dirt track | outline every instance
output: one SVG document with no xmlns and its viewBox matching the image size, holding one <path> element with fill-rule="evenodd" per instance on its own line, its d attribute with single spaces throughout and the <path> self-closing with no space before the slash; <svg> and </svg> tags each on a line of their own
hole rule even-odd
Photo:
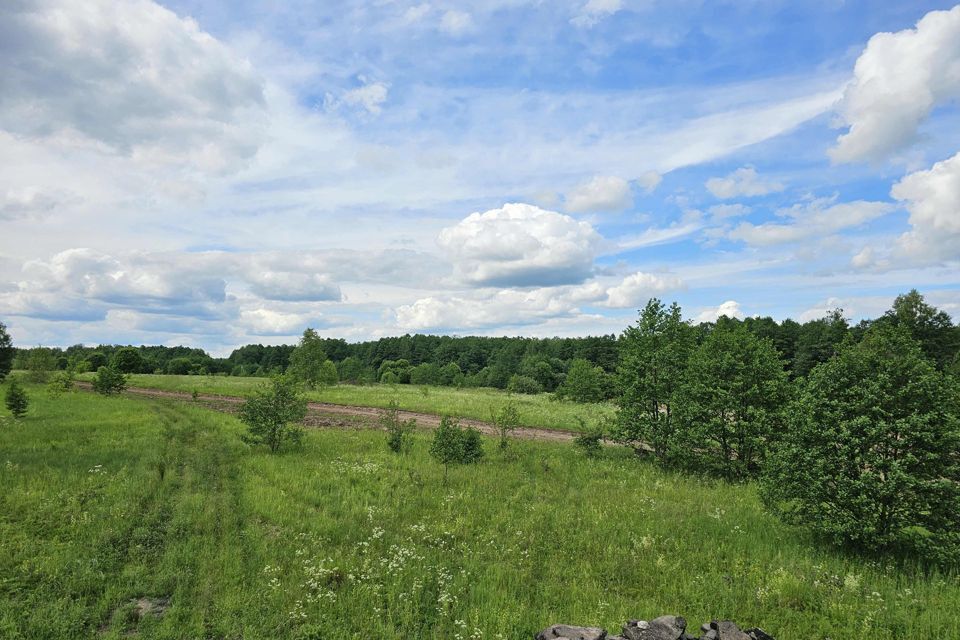
<svg viewBox="0 0 960 640">
<path fill-rule="evenodd" d="M 358 427 L 379 428 L 376 421 L 380 414 L 381 409 L 319 402 L 308 402 L 308 415 L 303 422 L 306 426 L 326 428 L 354 428 Z M 572 442 L 577 434 L 565 431 L 530 427 L 519 427 L 513 432 L 512 437 L 527 439 L 560 442 Z M 233 413 L 244 398 L 236 396 L 205 394 L 198 394 L 196 402 L 215 410 Z M 193 401 L 192 393 L 133 387 L 128 387 L 125 393 L 150 397 L 175 399 L 185 401 Z M 419 428 L 433 429 L 439 425 L 440 416 L 418 412 L 400 411 L 399 416 L 402 420 L 415 419 Z M 461 419 L 459 424 L 473 427 L 488 435 L 498 435 L 498 431 L 491 423 L 468 419 Z M 84 382 L 76 382 L 77 386 L 85 390 L 92 390 L 92 384 Z"/>
</svg>

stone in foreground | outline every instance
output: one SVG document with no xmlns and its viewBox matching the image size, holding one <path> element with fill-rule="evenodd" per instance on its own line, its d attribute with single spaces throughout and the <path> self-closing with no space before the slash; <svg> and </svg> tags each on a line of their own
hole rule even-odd
<svg viewBox="0 0 960 640">
<path fill-rule="evenodd" d="M 555 624 L 539 632 L 536 636 L 536 640 L 605 640 L 607 637 L 607 630 L 595 627 L 580 627 L 561 624 Z"/>
<path fill-rule="evenodd" d="M 670 615 L 664 615 L 650 621 L 638 620 L 632 620 L 623 626 L 622 635 L 628 640 L 678 640 L 683 636 L 687 621 L 681 617 Z"/>
</svg>

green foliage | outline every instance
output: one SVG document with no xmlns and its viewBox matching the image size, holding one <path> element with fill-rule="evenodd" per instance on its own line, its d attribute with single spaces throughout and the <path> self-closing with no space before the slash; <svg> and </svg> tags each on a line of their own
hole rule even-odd
<svg viewBox="0 0 960 640">
<path fill-rule="evenodd" d="M 308 328 L 304 332 L 298 345 L 290 355 L 287 372 L 292 379 L 303 384 L 310 389 L 336 384 L 336 367 L 333 367 L 332 376 L 330 367 L 325 364 L 329 361 L 323 347 L 323 341 L 314 329 Z"/>
<path fill-rule="evenodd" d="M 838 542 L 847 542 L 870 549 L 903 548 L 934 559 L 960 562 L 960 421 L 957 389 L 923 355 L 920 344 L 912 339 L 905 327 L 877 325 L 868 332 L 861 343 L 845 345 L 838 356 L 814 369 L 788 414 L 788 430 L 773 455 L 762 486 L 764 499 L 787 521 L 803 525 Z"/>
<path fill-rule="evenodd" d="M 115 368 L 122 373 L 144 373 L 149 371 L 150 369 L 144 357 L 140 354 L 139 350 L 133 347 L 122 347 L 116 351 L 111 359 L 111 366 Z"/>
<path fill-rule="evenodd" d="M 274 453 L 286 442 L 297 444 L 303 439 L 303 429 L 296 424 L 303 420 L 307 411 L 307 402 L 300 392 L 296 380 L 285 375 L 277 375 L 270 382 L 260 386 L 253 395 L 242 404 L 237 416 L 248 427 L 247 441 L 256 444 L 265 444 Z"/>
<path fill-rule="evenodd" d="M 581 427 L 581 433 L 575 438 L 574 442 L 575 446 L 582 450 L 587 457 L 592 458 L 599 456 L 602 450 L 602 443 L 605 435 L 603 427 L 598 424 L 590 427 L 582 417 L 578 417 Z"/>
<path fill-rule="evenodd" d="M 459 366 L 456 362 L 450 362 L 440 368 L 438 383 L 443 386 L 455 386 L 459 387 L 463 384 L 464 376 Z"/>
<path fill-rule="evenodd" d="M 429 451 L 431 456 L 444 466 L 444 475 L 445 481 L 450 464 L 468 464 L 477 462 L 483 458 L 482 438 L 479 431 L 471 427 L 463 428 L 456 419 L 449 416 L 444 416 L 435 430 Z"/>
<path fill-rule="evenodd" d="M 27 378 L 30 382 L 39 383 L 47 383 L 52 372 L 56 370 L 56 357 L 51 349 L 39 346 L 29 350 L 26 355 L 25 360 L 24 367 L 27 371 Z"/>
<path fill-rule="evenodd" d="M 849 325 L 841 309 L 835 309 L 827 314 L 824 318 L 808 322 L 800 326 L 798 333 L 795 358 L 790 371 L 794 377 L 804 377 L 817 365 L 826 361 L 836 354 L 842 344 L 849 334 Z"/>
<path fill-rule="evenodd" d="M 671 438 L 671 457 L 682 464 L 730 479 L 742 479 L 755 474 L 759 471 L 771 440 L 782 428 L 789 387 L 782 360 L 770 341 L 757 338 L 740 323 L 726 322 L 721 321 L 691 355 L 684 380 L 676 395 L 677 418 L 676 429 Z"/>
<path fill-rule="evenodd" d="M 339 375 L 335 364 L 329 360 L 325 360 L 321 365 L 319 378 L 317 382 L 317 386 L 324 387 L 335 386 L 339 381 Z"/>
<path fill-rule="evenodd" d="M 56 372 L 51 378 L 48 384 L 48 390 L 54 394 L 59 394 L 73 390 L 76 376 L 72 370 L 69 369 Z"/>
<path fill-rule="evenodd" d="M 508 446 L 508 438 L 521 424 L 520 412 L 515 403 L 511 402 L 502 407 L 497 411 L 491 411 L 491 420 L 499 434 L 499 449 L 506 450 Z"/>
<path fill-rule="evenodd" d="M 518 374 L 514 374 L 510 379 L 506 389 L 511 393 L 530 394 L 536 394 L 544 392 L 543 386 L 535 379 L 531 377 Z"/>
<path fill-rule="evenodd" d="M 440 367 L 433 363 L 424 363 L 410 369 L 409 378 L 410 384 L 417 385 L 438 385 L 440 380 Z"/>
<path fill-rule="evenodd" d="M 99 351 L 94 351 L 87 356 L 86 359 L 89 371 L 98 371 L 100 367 L 107 366 L 109 361 L 106 355 Z"/>
<path fill-rule="evenodd" d="M 416 428 L 416 420 L 412 418 L 405 421 L 399 417 L 399 403 L 393 399 L 388 407 L 380 411 L 379 420 L 380 427 L 386 431 L 388 448 L 395 453 L 401 453 L 409 451 L 411 444 L 411 435 Z"/>
<path fill-rule="evenodd" d="M 627 328 L 621 338 L 620 361 L 617 372 L 617 381 L 620 392 L 619 413 L 611 435 L 616 441 L 636 446 L 643 444 L 651 447 L 661 461 L 666 457 L 675 427 L 675 396 L 683 381 L 689 357 L 694 345 L 693 330 L 682 319 L 680 307 L 675 303 L 668 308 L 658 299 L 652 297 L 641 312 L 636 325 Z"/>
<path fill-rule="evenodd" d="M 926 303 L 924 298 L 915 288 L 909 292 L 897 296 L 890 310 L 885 313 L 878 323 L 887 323 L 904 328 L 920 345 L 925 356 L 934 362 L 939 369 L 946 369 L 955 357 L 960 356 L 960 327 L 954 326 L 949 315 Z"/>
<path fill-rule="evenodd" d="M 558 397 L 570 399 L 576 402 L 587 403 L 599 402 L 605 398 L 606 375 L 602 368 L 593 365 L 585 359 L 574 359 L 571 363 L 565 379 L 555 392 Z"/>
<path fill-rule="evenodd" d="M 15 418 L 19 419 L 26 415 L 29 404 L 29 400 L 25 391 L 16 377 L 12 377 L 9 381 L 5 395 L 5 406 Z"/>
<path fill-rule="evenodd" d="M 3 382 L 12 369 L 12 366 L 15 355 L 15 350 L 13 346 L 11 338 L 4 323 L 0 322 L 0 382 Z"/>
<path fill-rule="evenodd" d="M 410 376 L 412 367 L 409 361 L 405 359 L 397 360 L 384 360 L 380 365 L 377 372 L 377 377 L 382 383 L 389 376 L 390 383 L 395 383 L 408 384 L 410 381 Z"/>
<path fill-rule="evenodd" d="M 365 369 L 359 358 L 351 356 L 341 361 L 338 365 L 338 376 L 341 381 L 353 384 L 357 384 L 365 381 L 366 375 Z"/>
<path fill-rule="evenodd" d="M 111 366 L 101 366 L 97 371 L 97 373 L 92 382 L 93 390 L 103 395 L 109 395 L 120 394 L 126 389 L 127 383 L 127 379 L 125 374 L 115 367 Z"/>
<path fill-rule="evenodd" d="M 190 358 L 184 357 L 170 359 L 166 366 L 166 373 L 173 375 L 186 375 L 191 373 L 194 368 L 194 363 Z"/>
</svg>

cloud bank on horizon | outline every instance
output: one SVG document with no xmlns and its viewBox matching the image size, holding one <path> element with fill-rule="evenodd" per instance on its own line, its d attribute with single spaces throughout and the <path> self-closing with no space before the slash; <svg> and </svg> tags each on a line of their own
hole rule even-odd
<svg viewBox="0 0 960 640">
<path fill-rule="evenodd" d="M 913 287 L 960 320 L 960 7 L 949 2 L 725 3 L 706 13 L 698 2 L 468 0 L 461 2 L 294 2 L 266 10 L 257 2 L 19 0 L 0 7 L 0 314 L 18 344 L 127 343 L 188 344 L 224 354 L 238 344 L 291 342 L 309 324 L 325 335 L 358 339 L 413 332 L 531 335 L 577 335 L 619 332 L 651 295 L 678 301 L 692 320 L 754 315 L 811 319 L 838 305 L 854 318 L 879 314 L 898 293 Z"/>
</svg>

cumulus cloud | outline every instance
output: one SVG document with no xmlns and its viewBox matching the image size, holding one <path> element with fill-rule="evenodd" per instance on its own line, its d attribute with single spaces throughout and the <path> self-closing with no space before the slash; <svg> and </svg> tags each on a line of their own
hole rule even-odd
<svg viewBox="0 0 960 640">
<path fill-rule="evenodd" d="M 722 178 L 715 177 L 707 180 L 704 186 L 716 197 L 722 199 L 729 199 L 739 197 L 749 197 L 760 196 L 784 190 L 784 184 L 774 181 L 766 181 L 760 178 L 755 168 L 751 167 L 742 167 Z"/>
<path fill-rule="evenodd" d="M 352 90 L 348 91 L 344 96 L 343 101 L 348 105 L 361 107 L 374 116 L 381 113 L 383 103 L 386 101 L 389 89 L 388 85 L 382 82 L 371 82 Z"/>
<path fill-rule="evenodd" d="M 714 322 L 722 316 L 733 318 L 743 318 L 744 315 L 740 307 L 740 303 L 732 300 L 727 300 L 717 307 L 710 307 L 702 309 L 693 322 L 699 323 L 708 322 Z"/>
<path fill-rule="evenodd" d="M 708 211 L 714 221 L 724 220 L 749 214 L 752 208 L 739 203 L 734 204 L 722 204 L 711 206 Z"/>
<path fill-rule="evenodd" d="M 917 171 L 904 177 L 892 187 L 891 196 L 904 203 L 908 211 L 911 230 L 901 236 L 899 240 L 900 249 L 916 260 L 927 261 L 947 260 L 960 258 L 960 152 L 949 159 L 936 163 L 928 170 Z"/>
<path fill-rule="evenodd" d="M 870 247 L 866 246 L 851 258 L 851 264 L 854 268 L 863 269 L 872 266 L 875 262 L 874 250 Z"/>
<path fill-rule="evenodd" d="M 443 15 L 441 19 L 440 26 L 441 30 L 451 35 L 458 36 L 471 29 L 473 25 L 473 21 L 470 14 L 462 11 L 454 10 L 448 10 Z"/>
<path fill-rule="evenodd" d="M 619 284 L 606 290 L 607 298 L 604 305 L 610 307 L 619 308 L 638 307 L 642 305 L 651 297 L 673 290 L 683 288 L 684 284 L 680 278 L 672 274 L 658 274 L 642 272 L 638 272 L 628 276 Z"/>
<path fill-rule="evenodd" d="M 579 283 L 586 279 L 592 271 L 594 258 L 601 238 L 590 224 L 559 213 L 522 203 L 511 203 L 498 209 L 473 213 L 456 225 L 443 230 L 437 240 L 453 261 L 456 274 L 464 281 L 475 285 L 498 286 L 542 286 Z"/>
<path fill-rule="evenodd" d="M 615 176 L 596 176 L 589 181 L 578 186 L 566 196 L 566 210 L 576 213 L 593 212 L 615 212 L 622 211 L 632 206 L 633 200 L 629 184 L 626 180 Z"/>
<path fill-rule="evenodd" d="M 848 132 L 838 137 L 836 146 L 828 152 L 832 160 L 838 162 L 877 161 L 907 146 L 916 138 L 918 128 L 937 106 L 960 97 L 960 5 L 948 11 L 934 11 L 925 15 L 914 28 L 894 33 L 879 33 L 873 36 L 856 62 L 853 79 L 846 89 L 839 107 L 840 116 L 849 128 Z"/>
<path fill-rule="evenodd" d="M 338 301 L 342 300 L 342 294 L 339 286 L 331 281 L 327 274 L 292 271 L 248 271 L 245 278 L 251 292 L 259 297 L 268 300 L 295 301 Z"/>
<path fill-rule="evenodd" d="M 589 28 L 594 26 L 602 20 L 620 11 L 623 7 L 623 0 L 588 0 L 581 8 L 578 14 L 570 20 L 572 25 L 582 28 Z"/>
<path fill-rule="evenodd" d="M 856 227 L 888 214 L 896 208 L 892 203 L 868 201 L 856 201 L 845 203 L 833 204 L 831 199 L 819 199 L 777 211 L 777 215 L 794 219 L 792 224 L 766 223 L 757 225 L 743 222 L 727 234 L 728 238 L 742 241 L 752 246 L 767 246 L 795 242 L 809 238 L 820 237 L 852 227 Z"/>
<path fill-rule="evenodd" d="M 661 174 L 655 171 L 647 171 L 638 176 L 636 180 L 637 184 L 643 189 L 646 194 L 652 193 L 662 181 L 663 178 Z"/>
<path fill-rule="evenodd" d="M 254 155 L 261 140 L 257 123 L 262 117 L 265 104 L 263 82 L 243 59 L 199 28 L 197 24 L 147 0 L 116 3 L 109 0 L 94 0 L 80 3 L 67 0 L 52 0 L 42 3 L 6 2 L 0 10 L 0 40 L 3 44 L 4 73 L 0 74 L 0 128 L 16 134 L 86 145 L 151 163 L 187 164 L 202 171 L 217 172 L 234 169 Z"/>
<path fill-rule="evenodd" d="M 238 327 L 251 335 L 266 336 L 288 336 L 295 335 L 301 332 L 308 326 L 316 328 L 321 324 L 316 317 L 310 314 L 292 313 L 287 313 L 267 308 L 241 310 Z"/>
</svg>

